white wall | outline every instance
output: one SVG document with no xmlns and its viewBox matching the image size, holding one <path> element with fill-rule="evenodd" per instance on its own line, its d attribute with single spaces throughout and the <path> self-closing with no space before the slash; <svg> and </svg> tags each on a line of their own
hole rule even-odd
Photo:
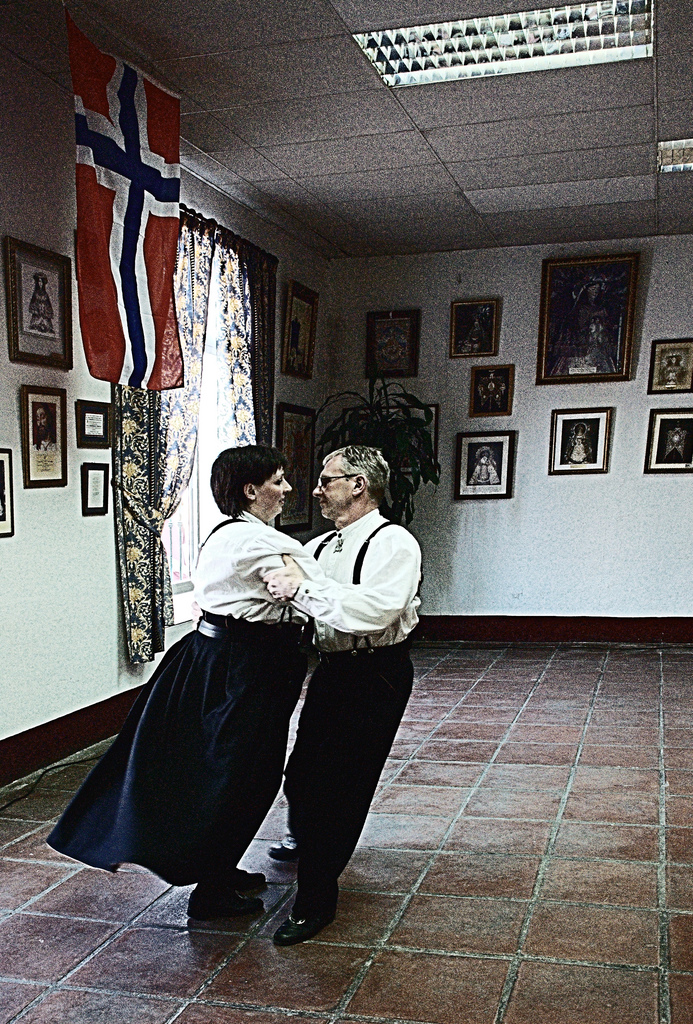
<svg viewBox="0 0 693 1024">
<path fill-rule="evenodd" d="M 89 376 L 81 347 L 76 292 L 73 307 L 75 366 L 68 372 L 9 362 L 4 287 L 0 287 L 0 447 L 12 448 L 15 504 L 15 537 L 0 539 L 0 739 L 97 702 L 145 680 L 154 666 L 130 666 L 125 657 L 121 629 L 112 516 L 82 518 L 78 467 L 85 461 L 110 461 L 110 452 L 75 448 L 74 402 L 77 398 L 110 401 L 110 386 Z M 0 233 L 74 258 L 75 199 L 74 188 L 74 128 L 72 95 L 0 49 Z M 68 487 L 25 490 L 22 485 L 19 394 L 20 384 L 40 384 L 67 389 Z M 181 200 L 279 257 L 277 319 L 279 343 L 286 281 L 293 277 L 320 292 L 328 264 L 270 224 L 184 172 Z M 327 354 L 317 351 L 315 380 L 306 383 L 277 375 L 276 400 L 316 406 L 324 398 Z M 187 626 L 167 630 L 167 644 L 183 634 Z"/>
<path fill-rule="evenodd" d="M 441 404 L 440 440 L 441 482 L 435 493 L 428 487 L 420 498 L 412 527 L 423 546 L 425 575 L 422 611 L 429 614 L 471 615 L 678 616 L 693 615 L 691 580 L 691 520 L 693 476 L 643 475 L 649 408 L 693 407 L 693 395 L 647 396 L 651 340 L 693 336 L 693 236 L 675 236 L 566 246 L 513 248 L 384 259 L 344 260 L 332 266 L 335 285 L 333 316 L 342 320 L 342 386 L 363 385 L 366 311 L 421 307 L 420 376 L 401 382 L 423 400 Z M 642 252 L 632 381 L 621 383 L 535 386 L 541 263 L 546 257 L 626 251 Z M 456 433 L 462 430 L 518 430 L 514 498 L 495 501 L 454 501 L 452 495 Z M 551 409 L 614 406 L 610 471 L 605 475 L 574 477 L 547 476 Z M 457 299 L 501 295 L 503 306 L 498 357 L 482 359 L 448 358 L 450 302 Z M 516 364 L 513 416 L 468 419 L 470 365 Z"/>
</svg>

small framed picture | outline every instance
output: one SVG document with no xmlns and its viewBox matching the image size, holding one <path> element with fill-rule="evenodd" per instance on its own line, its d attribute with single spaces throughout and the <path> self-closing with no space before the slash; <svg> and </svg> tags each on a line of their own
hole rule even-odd
<svg viewBox="0 0 693 1024">
<path fill-rule="evenodd" d="M 287 494 L 284 506 L 277 522 L 278 528 L 288 533 L 312 528 L 312 485 L 314 457 L 315 424 L 316 414 L 314 409 L 283 403 L 277 403 L 277 421 L 276 444 L 286 455 L 290 469 L 287 475 L 293 490 Z"/>
<path fill-rule="evenodd" d="M 414 377 L 418 375 L 419 342 L 420 328 L 420 309 L 394 311 L 368 312 L 367 317 L 366 375 L 370 378 L 377 377 Z"/>
<path fill-rule="evenodd" d="M 67 486 L 66 389 L 22 385 L 20 394 L 22 437 L 23 480 L 25 488 L 60 487 Z"/>
<path fill-rule="evenodd" d="M 457 434 L 455 481 L 455 499 L 499 499 L 512 497 L 515 452 L 517 431 L 484 433 L 465 432 Z"/>
<path fill-rule="evenodd" d="M 76 439 L 78 448 L 96 448 L 100 449 L 109 448 L 112 442 L 112 412 L 110 403 L 76 400 L 75 405 L 76 427 Z"/>
<path fill-rule="evenodd" d="M 656 409 L 650 410 L 650 416 L 644 473 L 693 473 L 693 408 L 673 410 Z"/>
<path fill-rule="evenodd" d="M 12 450 L 2 448 L 0 452 L 0 538 L 14 536 L 14 511 L 13 488 L 12 457 Z"/>
<path fill-rule="evenodd" d="M 68 370 L 73 367 L 72 337 L 71 259 L 6 236 L 5 241 L 5 261 L 7 302 L 9 359 L 14 362 L 28 363 Z"/>
<path fill-rule="evenodd" d="M 82 463 L 81 468 L 81 490 L 82 516 L 102 516 L 107 514 L 108 506 L 109 463 Z"/>
<path fill-rule="evenodd" d="M 648 394 L 655 394 L 675 392 L 693 392 L 693 339 L 679 339 L 670 341 L 652 341 Z"/>
<path fill-rule="evenodd" d="M 542 266 L 541 301 L 536 384 L 588 383 L 625 381 L 630 379 L 632 342 L 639 257 L 638 252 L 618 255 L 544 260 Z"/>
<path fill-rule="evenodd" d="M 314 351 L 319 294 L 295 281 L 289 281 L 285 314 L 285 325 L 282 348 L 282 374 L 305 379 L 312 379 Z"/>
<path fill-rule="evenodd" d="M 473 366 L 471 372 L 469 417 L 507 416 L 511 415 L 512 409 L 514 381 L 514 364 L 495 366 Z"/>
<path fill-rule="evenodd" d="M 450 358 L 476 356 L 497 356 L 501 313 L 501 300 L 497 298 L 487 299 L 461 300 L 452 302 L 451 307 L 450 340 Z"/>
<path fill-rule="evenodd" d="M 550 475 L 567 474 L 607 473 L 612 419 L 614 410 L 610 408 L 592 408 L 590 409 L 560 409 L 552 411 L 549 467 L 548 471 Z"/>
</svg>

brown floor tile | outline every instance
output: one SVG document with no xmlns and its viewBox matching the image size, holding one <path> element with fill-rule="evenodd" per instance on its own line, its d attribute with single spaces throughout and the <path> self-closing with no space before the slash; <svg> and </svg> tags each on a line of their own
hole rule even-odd
<svg viewBox="0 0 693 1024">
<path fill-rule="evenodd" d="M 672 909 L 693 911 L 693 866 L 675 865 L 668 865 L 667 870 L 667 876 L 668 906 Z"/>
<path fill-rule="evenodd" d="M 256 840 L 280 841 L 285 834 L 286 828 L 286 807 L 275 805 L 268 814 L 256 834 Z"/>
<path fill-rule="evenodd" d="M 285 885 L 292 884 L 296 878 L 297 863 L 276 861 L 270 857 L 268 851 L 272 843 L 262 840 L 255 840 L 248 847 L 239 864 L 241 868 L 250 871 L 264 873 L 268 884 Z"/>
<path fill-rule="evenodd" d="M 367 820 L 359 841 L 359 847 L 415 849 L 430 849 L 438 846 L 449 824 L 449 819 L 425 815 L 383 814 L 370 813 Z"/>
<path fill-rule="evenodd" d="M 482 763 L 487 762 L 493 755 L 497 746 L 496 742 L 490 742 L 470 740 L 439 740 L 433 739 L 426 742 L 421 748 L 417 755 L 420 760 L 473 762 Z"/>
<path fill-rule="evenodd" d="M 581 727 L 584 723 L 586 716 L 586 711 L 566 713 L 564 710 L 543 708 L 531 703 L 522 714 L 520 721 L 523 725 L 552 725 L 560 727 L 568 726 Z"/>
<path fill-rule="evenodd" d="M 354 853 L 347 867 L 340 877 L 340 888 L 400 893 L 408 892 L 419 876 L 430 856 L 430 852 L 422 852 L 358 848 Z"/>
<path fill-rule="evenodd" d="M 393 784 L 377 796 L 370 807 L 375 812 L 382 812 L 449 816 L 457 813 L 469 790 L 456 787 L 430 787 Z"/>
<path fill-rule="evenodd" d="M 319 933 L 319 942 L 348 943 L 358 945 L 372 945 L 383 937 L 384 932 L 401 906 L 405 896 L 346 891 L 340 891 L 336 917 L 333 922 Z M 281 923 L 287 919 L 293 905 L 293 901 L 287 901 L 262 927 L 258 933 L 257 938 L 271 938 Z"/>
<path fill-rule="evenodd" d="M 690 770 L 693 769 L 693 748 L 673 747 L 665 747 L 664 755 L 665 765 L 667 769 L 672 768 L 677 768 Z"/>
<path fill-rule="evenodd" d="M 590 744 L 586 743 L 583 748 L 580 760 L 581 765 L 598 765 L 622 767 L 653 768 L 658 767 L 658 749 L 654 746 L 634 746 L 598 744 Z"/>
<path fill-rule="evenodd" d="M 580 764 L 576 771 L 571 793 L 585 792 L 629 792 L 633 790 L 658 795 L 659 791 L 659 776 L 657 771 L 644 769 L 630 768 L 586 766 Z"/>
<path fill-rule="evenodd" d="M 670 948 L 670 962 L 672 970 L 693 971 L 693 915 L 672 915 L 669 926 Z"/>
<path fill-rule="evenodd" d="M 413 760 L 402 771 L 396 780 L 398 784 L 450 786 L 466 787 L 474 784 L 483 770 L 482 765 L 440 763 L 425 761 Z"/>
<path fill-rule="evenodd" d="M 513 742 L 548 743 L 560 743 L 577 744 L 581 738 L 582 728 L 578 726 L 559 726 L 555 725 L 527 724 L 521 721 L 513 728 L 508 739 Z"/>
<path fill-rule="evenodd" d="M 111 873 L 83 870 L 74 875 L 32 905 L 32 911 L 121 922 L 125 922 L 144 909 L 154 900 L 169 888 L 168 884 L 151 874 L 125 873 Z"/>
<path fill-rule="evenodd" d="M 666 747 L 683 747 L 688 748 L 693 747 L 693 729 L 689 728 L 665 728 L 664 733 L 664 742 Z"/>
<path fill-rule="evenodd" d="M 446 721 L 440 725 L 435 734 L 435 739 L 442 740 L 452 739 L 463 740 L 490 741 L 497 741 L 501 739 L 507 730 L 507 726 L 502 724 L 450 721 Z"/>
<path fill-rule="evenodd" d="M 207 1004 L 201 1001 L 187 1007 L 180 1016 L 176 1018 L 176 1022 L 182 1024 L 325 1024 L 324 1019 L 292 1015 L 288 1018 L 285 1014 L 260 1011 L 251 1011 Z"/>
<path fill-rule="evenodd" d="M 56 981 L 97 947 L 114 931 L 116 926 L 98 923 L 43 916 L 31 916 L 27 914 L 18 914 L 0 922 L 0 962 L 5 976 L 42 982 Z"/>
<path fill-rule="evenodd" d="M 614 744 L 657 746 L 659 742 L 659 730 L 657 725 L 641 727 L 602 727 L 590 725 L 586 731 L 585 742 L 591 745 Z"/>
<path fill-rule="evenodd" d="M 609 858 L 630 860 L 653 861 L 658 860 L 658 830 L 654 827 L 623 826 L 604 823 L 581 823 L 564 821 L 560 827 L 554 851 L 558 855 L 565 857 Z"/>
<path fill-rule="evenodd" d="M 18 820 L 0 819 L 0 846 L 3 847 L 7 844 L 12 842 L 21 836 L 26 835 L 38 827 L 37 823 L 32 825 L 23 820 Z M 7 856 L 7 850 L 3 849 L 3 854 Z"/>
<path fill-rule="evenodd" d="M 434 724 L 429 721 L 424 721 L 410 720 L 412 721 L 402 722 L 398 730 L 396 737 L 397 741 L 410 741 L 416 739 L 420 741 L 428 736 L 434 727 Z"/>
<path fill-rule="evenodd" d="M 501 764 L 493 763 L 484 777 L 480 785 L 482 789 L 489 787 L 512 790 L 543 791 L 557 793 L 562 793 L 568 780 L 570 768 L 566 766 L 547 767 L 531 765 Z"/>
<path fill-rule="evenodd" d="M 671 1011 L 671 1024 L 693 1024 L 693 977 L 683 975 L 669 974 L 669 980 Z"/>
<path fill-rule="evenodd" d="M 381 784 L 390 781 L 401 769 L 405 762 L 404 760 L 387 759 L 380 776 L 380 780 Z"/>
<path fill-rule="evenodd" d="M 415 895 L 389 940 L 390 944 L 427 950 L 466 951 L 480 953 L 511 953 L 516 950 L 521 926 L 526 910 L 526 903 L 506 900 L 464 898 L 447 896 Z"/>
<path fill-rule="evenodd" d="M 511 763 L 553 765 L 569 765 L 573 763 L 577 750 L 577 744 L 520 743 L 506 742 L 500 750 L 496 763 Z"/>
<path fill-rule="evenodd" d="M 667 824 L 674 826 L 689 827 L 693 826 L 693 796 L 668 796 L 666 803 L 666 816 Z"/>
<path fill-rule="evenodd" d="M 208 975 L 233 949 L 239 937 L 195 931 L 184 932 L 165 928 L 134 928 L 126 931 L 75 973 L 70 979 L 72 985 L 100 989 L 116 989 L 140 993 L 183 997 L 191 995 L 203 982 Z"/>
<path fill-rule="evenodd" d="M 471 799 L 465 809 L 465 816 L 473 816 L 549 820 L 553 820 L 558 810 L 559 796 L 551 793 L 485 788 L 480 790 Z"/>
<path fill-rule="evenodd" d="M 39 821 L 47 821 L 58 817 L 65 808 L 70 798 L 68 794 L 61 792 L 34 792 L 19 801 L 0 813 L 0 816 L 16 819 Z"/>
<path fill-rule="evenodd" d="M 642 965 L 655 965 L 658 961 L 658 922 L 656 913 L 645 910 L 616 909 L 541 903 L 534 912 L 525 944 L 525 951 L 536 955 L 596 962 Z"/>
<path fill-rule="evenodd" d="M 500 855 L 441 853 L 437 857 L 425 877 L 419 891 L 441 895 L 503 897 L 527 899 L 531 896 L 539 863 L 538 858 L 513 857 Z"/>
<path fill-rule="evenodd" d="M 451 713 L 448 722 L 466 722 L 504 725 L 508 727 L 516 717 L 516 709 L 507 709 L 463 705 Z"/>
<path fill-rule="evenodd" d="M 665 709 L 665 730 L 672 728 L 678 728 L 686 730 L 693 728 L 693 713 L 689 712 L 681 712 Z"/>
<path fill-rule="evenodd" d="M 657 907 L 657 871 L 656 866 L 622 862 L 578 861 L 554 858 L 550 864 L 540 893 L 544 899 L 610 904 L 639 907 Z"/>
<path fill-rule="evenodd" d="M 30 864 L 0 859 L 0 907 L 14 910 L 55 883 L 69 876 L 67 871 L 62 867 L 39 864 Z"/>
<path fill-rule="evenodd" d="M 421 740 L 394 740 L 390 753 L 394 759 L 406 760 L 412 756 L 417 750 L 421 743 Z"/>
<path fill-rule="evenodd" d="M 438 722 L 450 711 L 449 705 L 421 704 L 417 704 L 408 706 L 401 721 L 406 722 L 412 720 Z"/>
<path fill-rule="evenodd" d="M 33 833 L 12 843 L 2 850 L 2 856 L 7 858 L 55 863 L 76 867 L 80 866 L 77 862 L 57 852 L 47 845 L 46 838 L 54 826 L 52 824 L 42 825 Z"/>
<path fill-rule="evenodd" d="M 9 982 L 0 982 L 0 1023 L 5 1024 L 44 990 L 39 986 L 27 984 L 23 985 Z"/>
<path fill-rule="evenodd" d="M 507 970 L 507 962 L 392 951 L 385 951 L 378 954 L 366 977 L 346 1009 L 348 1013 L 380 1017 L 427 1021 L 433 1024 L 461 1024 L 460 1008 L 464 1008 L 464 1024 L 492 1024 Z"/>
<path fill-rule="evenodd" d="M 83 1024 L 146 1024 L 163 1024 L 175 1011 L 177 1003 L 166 1000 L 150 1000 L 139 998 L 73 991 L 57 991 L 50 994 L 39 1004 L 28 1012 L 21 1020 L 27 1024 Z"/>
<path fill-rule="evenodd" d="M 543 854 L 549 836 L 550 828 L 549 824 L 520 822 L 504 819 L 474 819 L 462 818 L 457 822 L 451 835 L 444 846 L 448 850 L 457 850 L 478 853 L 496 853 L 512 855 L 522 855 Z"/>
<path fill-rule="evenodd" d="M 196 921 L 188 923 L 187 906 L 189 894 L 193 887 L 174 888 L 151 906 L 137 921 L 137 927 L 164 927 L 202 931 L 216 931 L 239 936 L 245 934 L 257 924 L 257 917 L 245 916 L 219 919 L 209 922 Z M 280 900 L 284 899 L 288 886 L 271 885 L 258 894 L 262 898 L 266 913 Z"/>
<path fill-rule="evenodd" d="M 639 972 L 588 967 L 532 963 L 522 963 L 503 1024 L 603 1024 L 654 1024 L 657 1020 L 657 984 L 655 975 Z"/>
<path fill-rule="evenodd" d="M 684 863 L 693 863 L 693 828 L 667 828 L 666 835 L 667 859 L 670 861 Z"/>
<path fill-rule="evenodd" d="M 657 796 L 636 791 L 615 793 L 603 791 L 595 793 L 577 792 L 569 796 L 564 813 L 567 820 L 645 823 L 657 823 L 659 813 Z"/>
<path fill-rule="evenodd" d="M 263 1006 L 275 1005 L 298 1010 L 325 1011 L 335 1006 L 343 996 L 356 973 L 368 956 L 368 950 L 310 943 L 284 948 L 275 947 L 269 939 L 253 939 L 222 970 L 203 994 L 205 998 Z"/>
<path fill-rule="evenodd" d="M 667 789 L 668 795 L 686 795 L 693 796 L 693 771 L 687 770 L 678 770 L 674 769 L 666 772 Z"/>
</svg>

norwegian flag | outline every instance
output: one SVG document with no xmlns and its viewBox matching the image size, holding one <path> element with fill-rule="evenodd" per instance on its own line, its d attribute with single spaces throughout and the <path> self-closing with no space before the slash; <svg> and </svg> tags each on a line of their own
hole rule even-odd
<svg viewBox="0 0 693 1024">
<path fill-rule="evenodd" d="M 98 50 L 75 25 L 66 10 L 72 80 L 75 95 L 77 224 L 76 259 L 81 333 L 90 374 L 96 378 L 158 391 L 183 385 L 183 366 L 174 306 L 173 287 L 179 225 L 180 168 L 179 163 L 180 102 L 123 62 Z"/>
</svg>

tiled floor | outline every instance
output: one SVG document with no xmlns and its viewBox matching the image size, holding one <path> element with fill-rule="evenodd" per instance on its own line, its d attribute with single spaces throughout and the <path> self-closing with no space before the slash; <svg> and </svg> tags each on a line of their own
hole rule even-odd
<svg viewBox="0 0 693 1024">
<path fill-rule="evenodd" d="M 165 1024 L 303 1024 L 338 1020 L 459 1024 L 693 1024 L 693 648 L 525 645 L 506 648 L 452 644 L 416 649 L 417 682 L 359 847 L 344 876 L 337 920 L 311 942 L 284 950 L 273 946 L 270 936 L 291 905 L 293 871 L 266 858 L 267 843 L 282 836 L 281 800 L 269 816 L 244 862 L 270 875 L 262 919 L 227 921 L 189 931 L 185 915 L 187 894 L 136 868 L 112 876 L 84 868 L 49 851 L 42 840 L 86 768 L 70 767 L 45 777 L 35 793 L 0 814 L 0 1020 L 42 1024 Z"/>
</svg>

